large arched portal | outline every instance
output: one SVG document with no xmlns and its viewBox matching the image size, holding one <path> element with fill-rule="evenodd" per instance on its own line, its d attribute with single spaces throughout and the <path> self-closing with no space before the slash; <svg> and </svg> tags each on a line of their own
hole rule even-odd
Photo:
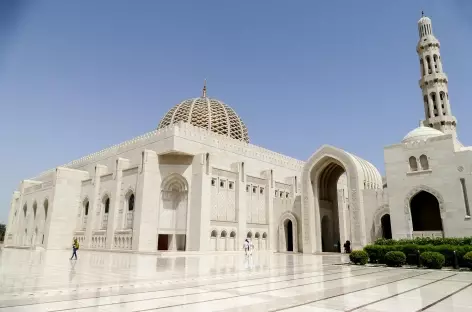
<svg viewBox="0 0 472 312">
<path fill-rule="evenodd" d="M 335 147 L 324 145 L 310 157 L 304 166 L 302 177 L 302 192 L 303 250 L 306 252 L 339 251 L 340 247 L 346 240 L 350 240 L 353 248 L 360 248 L 366 244 L 367 240 L 362 192 L 365 189 L 382 189 L 382 179 L 377 169 L 367 161 Z"/>
<path fill-rule="evenodd" d="M 438 200 L 435 196 L 430 193 L 426 191 L 421 191 L 411 198 L 410 204 L 412 224 L 413 228 L 413 232 L 441 232 L 443 231 L 441 215 L 440 214 L 440 205 Z"/>
<path fill-rule="evenodd" d="M 328 158 L 324 167 L 316 177 L 316 171 L 312 178 L 317 180 L 317 188 L 319 210 L 321 221 L 321 230 L 322 252 L 336 252 L 341 241 L 340 232 L 344 232 L 343 240 L 346 240 L 349 235 L 346 230 L 345 221 L 349 220 L 349 211 L 346 204 L 348 200 L 345 184 L 346 180 L 340 178 L 345 172 L 344 168 L 339 162 L 332 158 Z M 340 230 L 340 223 L 344 227 L 344 231 Z"/>
</svg>

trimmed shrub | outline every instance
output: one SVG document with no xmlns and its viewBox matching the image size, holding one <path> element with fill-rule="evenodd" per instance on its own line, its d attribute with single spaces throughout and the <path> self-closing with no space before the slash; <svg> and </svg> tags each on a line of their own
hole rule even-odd
<svg viewBox="0 0 472 312">
<path fill-rule="evenodd" d="M 350 261 L 355 264 L 365 265 L 368 261 L 369 256 L 368 256 L 367 252 L 366 252 L 362 250 L 353 250 L 349 255 Z"/>
<path fill-rule="evenodd" d="M 385 254 L 385 261 L 388 267 L 401 267 L 406 261 L 406 256 L 403 252 L 399 251 L 390 251 Z"/>
<path fill-rule="evenodd" d="M 466 267 L 467 265 L 467 267 L 472 269 L 472 251 L 470 251 L 466 253 L 463 257 L 463 261 L 465 265 Z"/>
<path fill-rule="evenodd" d="M 423 252 L 420 256 L 423 265 L 431 269 L 441 269 L 443 266 L 445 262 L 445 256 L 438 252 Z"/>
</svg>

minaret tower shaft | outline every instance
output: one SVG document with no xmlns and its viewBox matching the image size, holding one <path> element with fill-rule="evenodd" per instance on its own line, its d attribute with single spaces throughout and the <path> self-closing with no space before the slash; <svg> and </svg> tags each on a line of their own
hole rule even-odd
<svg viewBox="0 0 472 312">
<path fill-rule="evenodd" d="M 440 54 L 440 44 L 434 35 L 432 29 L 432 23 L 430 18 L 423 16 L 418 22 L 419 40 L 417 47 L 417 53 L 419 57 L 421 77 L 419 84 L 422 91 L 425 115 L 424 125 L 437 129 L 447 134 L 452 134 L 454 138 L 457 136 L 456 131 L 457 119 L 452 115 L 448 93 L 448 79 L 443 70 L 442 62 Z"/>
</svg>

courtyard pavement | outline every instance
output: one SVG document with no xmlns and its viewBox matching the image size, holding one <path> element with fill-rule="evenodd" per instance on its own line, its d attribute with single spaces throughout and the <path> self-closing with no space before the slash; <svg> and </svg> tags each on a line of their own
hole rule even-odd
<svg viewBox="0 0 472 312">
<path fill-rule="evenodd" d="M 223 255 L 194 255 L 167 257 L 123 253 L 99 252 L 79 250 L 79 259 L 70 261 L 69 251 L 38 251 L 3 249 L 0 253 L 0 312 L 33 311 L 155 311 L 258 311 L 305 311 L 318 312 L 355 311 L 393 311 L 398 312 L 421 311 L 472 311 L 472 273 L 460 272 L 336 265 L 347 261 L 346 255 L 323 255 L 277 254 L 257 252 L 248 259 L 243 254 Z"/>
</svg>

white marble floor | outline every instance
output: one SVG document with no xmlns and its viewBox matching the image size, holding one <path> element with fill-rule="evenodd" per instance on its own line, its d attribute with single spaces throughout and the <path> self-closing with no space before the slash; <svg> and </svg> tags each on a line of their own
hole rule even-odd
<svg viewBox="0 0 472 312">
<path fill-rule="evenodd" d="M 69 261 L 70 253 L 66 251 L 36 251 L 5 249 L 0 252 L 0 312 L 31 311 L 203 311 L 258 311 L 314 311 L 326 312 L 347 311 L 393 311 L 398 312 L 421 311 L 472 311 L 472 273 L 463 272 L 378 268 L 336 265 L 346 261 L 345 255 L 316 255 L 255 253 L 250 259 L 242 255 L 219 255 L 164 257 L 119 253 L 79 251 L 79 260 Z"/>
</svg>

